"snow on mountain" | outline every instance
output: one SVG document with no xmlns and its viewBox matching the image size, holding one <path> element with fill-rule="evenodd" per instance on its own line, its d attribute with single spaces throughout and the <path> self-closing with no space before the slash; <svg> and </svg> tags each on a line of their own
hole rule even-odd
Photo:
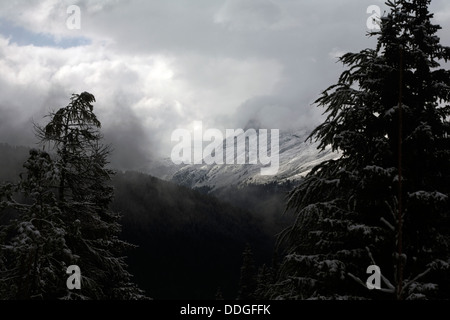
<svg viewBox="0 0 450 320">
<path fill-rule="evenodd" d="M 286 132 L 280 131 L 279 138 L 279 166 L 278 173 L 274 175 L 262 175 L 260 169 L 269 165 L 264 166 L 258 160 L 258 164 L 241 164 L 214 164 L 210 165 L 204 164 L 186 164 L 176 165 L 168 158 L 150 164 L 147 170 L 149 173 L 162 179 L 172 181 L 178 184 L 187 186 L 191 188 L 207 188 L 211 191 L 232 185 L 239 186 L 237 187 L 254 184 L 262 184 L 274 182 L 282 183 L 288 180 L 296 180 L 300 179 L 304 176 L 316 165 L 323 161 L 329 160 L 337 157 L 339 153 L 333 152 L 328 148 L 323 151 L 317 149 L 318 143 L 305 142 L 308 132 L 303 130 L 294 132 Z M 246 153 L 248 156 L 250 149 L 257 154 L 258 150 L 251 149 L 255 146 L 246 145 Z M 227 151 L 227 146 L 224 142 L 224 156 Z M 266 149 L 270 151 L 270 138 Z M 235 154 L 235 163 L 237 155 Z"/>
</svg>

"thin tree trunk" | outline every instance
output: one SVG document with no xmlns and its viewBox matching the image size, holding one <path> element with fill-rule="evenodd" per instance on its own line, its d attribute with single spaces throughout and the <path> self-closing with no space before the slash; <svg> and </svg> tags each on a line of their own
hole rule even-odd
<svg viewBox="0 0 450 320">
<path fill-rule="evenodd" d="M 398 255 L 397 260 L 397 284 L 396 297 L 398 300 L 402 300 L 403 280 L 403 264 L 402 253 L 403 249 L 402 247 L 403 243 L 402 242 L 403 216 L 402 177 L 402 133 L 403 129 L 402 108 L 403 66 L 403 48 L 400 48 L 399 77 L 399 83 L 398 114 L 398 211 L 397 250 Z"/>
</svg>

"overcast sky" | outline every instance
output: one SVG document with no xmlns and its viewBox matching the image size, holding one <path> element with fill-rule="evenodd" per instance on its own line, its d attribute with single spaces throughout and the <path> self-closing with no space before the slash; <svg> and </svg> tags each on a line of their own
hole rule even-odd
<svg viewBox="0 0 450 320">
<path fill-rule="evenodd" d="M 97 99 L 94 110 L 102 123 L 105 137 L 115 148 L 114 164 L 123 168 L 138 168 L 153 155 L 170 157 L 172 131 L 178 128 L 192 129 L 193 121 L 203 121 L 204 128 L 261 128 L 287 130 L 313 127 L 321 121 L 322 110 L 310 105 L 324 89 L 335 82 L 343 69 L 335 60 L 339 54 L 375 46 L 375 39 L 367 37 L 368 5 L 378 5 L 385 11 L 384 1 L 372 0 L 130 0 L 11 1 L 0 0 L 0 141 L 12 144 L 31 145 L 35 142 L 31 121 L 45 123 L 44 115 L 67 104 L 72 93 L 91 92 Z M 435 14 L 435 22 L 444 27 L 439 34 L 442 44 L 450 45 L 450 0 L 433 0 L 431 9 Z M 68 29 L 66 22 L 71 15 L 66 12 L 69 5 L 78 5 L 81 11 L 81 29 Z"/>
</svg>

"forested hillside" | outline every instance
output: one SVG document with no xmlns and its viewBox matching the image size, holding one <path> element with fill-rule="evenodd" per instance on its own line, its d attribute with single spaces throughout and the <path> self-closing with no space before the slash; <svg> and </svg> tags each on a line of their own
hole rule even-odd
<svg viewBox="0 0 450 320">
<path fill-rule="evenodd" d="M 270 262 L 274 238 L 265 232 L 262 221 L 253 214 L 220 201 L 213 197 L 142 174 L 133 172 L 118 173 L 113 181 L 116 193 L 112 208 L 123 214 L 123 237 L 140 247 L 130 252 L 130 269 L 136 277 L 136 281 L 146 289 L 152 297 L 170 299 L 174 298 L 213 299 L 217 291 L 220 287 L 224 296 L 231 299 L 236 297 L 240 268 L 242 264 L 242 253 L 247 242 L 252 248 L 258 262 Z"/>
<path fill-rule="evenodd" d="M 134 280 L 154 299 L 213 299 L 219 288 L 225 298 L 235 299 L 237 295 L 242 257 L 246 244 L 250 244 L 258 264 L 271 263 L 275 232 L 268 216 L 255 214 L 199 192 L 137 172 L 119 172 L 111 180 L 115 193 L 111 209 L 122 214 L 122 238 L 139 247 L 127 251 L 130 272 L 135 276 Z M 0 181 L 17 180 L 19 173 L 24 171 L 23 164 L 28 155 L 29 149 L 25 147 L 15 147 L 0 143 L 1 162 Z M 247 196 L 247 203 L 242 202 L 242 198 L 230 194 L 229 199 L 236 199 L 241 207 L 251 208 L 252 199 Z"/>
</svg>

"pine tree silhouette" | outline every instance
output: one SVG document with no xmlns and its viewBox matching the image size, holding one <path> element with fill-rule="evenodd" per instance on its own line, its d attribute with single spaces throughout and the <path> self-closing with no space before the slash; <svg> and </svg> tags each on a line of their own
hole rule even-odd
<svg viewBox="0 0 450 320">
<path fill-rule="evenodd" d="M 428 10 L 429 1 L 401 0 L 387 3 L 391 13 L 381 19 L 381 30 L 370 34 L 378 37 L 377 47 L 343 55 L 340 60 L 348 69 L 341 74 L 338 83 L 325 90 L 315 103 L 326 108 L 327 119 L 313 131 L 309 139 L 320 140 L 320 149 L 330 145 L 340 156 L 336 159 L 321 163 L 290 193 L 288 208 L 295 209 L 297 218 L 294 224 L 284 231 L 279 241 L 288 247 L 275 284 L 267 292 L 267 297 L 293 299 L 352 299 L 369 298 L 418 299 L 449 298 L 449 256 L 450 126 L 450 71 L 439 68 L 441 62 L 450 60 L 450 48 L 440 45 L 436 33 L 440 27 L 430 23 L 433 16 Z M 368 290 L 365 285 L 366 269 L 371 264 L 379 265 L 382 273 L 382 290 Z"/>
<path fill-rule="evenodd" d="M 0 285 L 2 297 L 30 299 L 36 297 L 48 299 L 52 298 L 73 299 L 142 299 L 147 297 L 131 281 L 131 275 L 126 269 L 124 251 L 134 246 L 118 238 L 121 230 L 120 215 L 108 209 L 113 197 L 113 189 L 108 183 L 114 172 L 107 168 L 110 149 L 101 143 L 102 137 L 99 130 L 101 125 L 93 111 L 94 96 L 86 92 L 73 95 L 68 105 L 49 115 L 51 119 L 45 127 L 36 126 L 37 135 L 44 146 L 48 145 L 56 154 L 52 157 L 49 153 L 36 150 L 31 151 L 29 160 L 25 163 L 26 175 L 18 185 L 6 185 L 0 190 L 1 208 L 12 208 L 18 212 L 17 218 L 0 228 L 0 234 L 3 245 L 0 253 L 1 259 L 7 264 L 2 272 L 9 275 Z M 69 265 L 78 265 L 81 270 L 81 290 L 67 290 L 65 283 L 66 277 L 65 268 Z M 19 203 L 13 199 L 13 195 L 18 192 L 23 194 L 28 201 L 33 201 L 32 205 Z M 9 286 L 16 289 L 6 294 Z"/>
</svg>

